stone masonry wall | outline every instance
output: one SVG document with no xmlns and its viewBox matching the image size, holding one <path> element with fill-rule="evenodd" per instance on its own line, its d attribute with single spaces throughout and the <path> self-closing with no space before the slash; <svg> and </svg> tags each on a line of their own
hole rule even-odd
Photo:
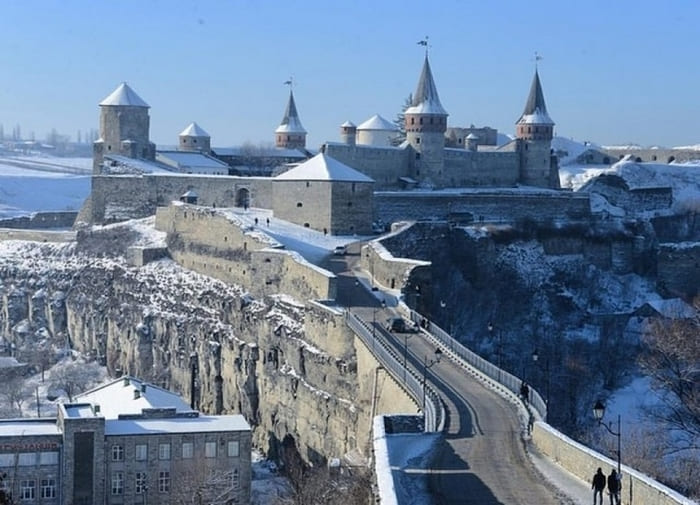
<svg viewBox="0 0 700 505">
<path fill-rule="evenodd" d="M 584 219 L 590 216 L 590 204 L 588 195 L 565 192 L 545 192 L 519 193 L 506 191 L 498 192 L 483 190 L 457 193 L 405 192 L 401 193 L 381 192 L 374 193 L 375 216 L 387 222 L 402 220 L 449 220 L 451 215 L 472 215 L 475 221 L 513 222 L 525 218 L 540 221 L 567 219 Z"/>
<path fill-rule="evenodd" d="M 519 178 L 520 152 L 477 152 L 461 149 L 445 149 L 444 184 L 449 187 L 496 186 L 503 186 L 508 187 L 517 185 Z"/>
<path fill-rule="evenodd" d="M 263 295 L 281 292 L 302 300 L 313 299 L 335 299 L 336 281 L 334 275 L 305 261 L 296 253 L 274 248 L 277 243 L 252 229 L 245 229 L 225 215 L 225 211 L 185 204 L 175 203 L 169 207 L 158 209 L 155 227 L 168 233 L 168 249 L 172 258 L 185 267 L 228 283 L 249 286 L 250 292 L 256 295 Z"/>
<path fill-rule="evenodd" d="M 681 243 L 670 243 L 660 244 L 657 259 L 657 287 L 666 297 L 681 297 L 690 299 L 697 295 L 700 289 L 700 242 L 683 242 Z"/>
<path fill-rule="evenodd" d="M 393 188 L 400 187 L 398 177 L 411 176 L 409 172 L 409 153 L 413 153 L 411 149 L 389 148 L 381 148 L 374 146 L 351 145 L 335 143 L 326 143 L 326 154 L 331 157 L 365 174 L 374 180 L 377 188 Z"/>
</svg>

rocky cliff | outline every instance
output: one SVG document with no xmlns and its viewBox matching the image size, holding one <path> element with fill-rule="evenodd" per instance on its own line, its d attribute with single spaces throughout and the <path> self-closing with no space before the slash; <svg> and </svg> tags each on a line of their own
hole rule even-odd
<svg viewBox="0 0 700 505">
<path fill-rule="evenodd" d="M 14 343 L 20 356 L 50 340 L 54 349 L 69 346 L 105 363 L 111 375 L 123 372 L 161 383 L 190 399 L 192 393 L 200 409 L 210 413 L 242 413 L 254 428 L 254 446 L 273 453 L 281 440 L 291 435 L 303 456 L 312 461 L 366 450 L 371 394 L 358 367 L 357 343 L 343 321 L 342 312 L 313 303 L 303 303 L 278 294 L 255 300 L 239 286 L 229 285 L 186 270 L 166 259 L 138 268 L 127 265 L 124 255 L 129 245 L 162 244 L 164 237 L 153 232 L 147 224 L 111 227 L 79 234 L 78 243 L 56 244 L 25 242 L 0 243 L 0 330 L 5 343 Z M 192 364 L 197 371 L 195 392 L 190 391 Z"/>
</svg>

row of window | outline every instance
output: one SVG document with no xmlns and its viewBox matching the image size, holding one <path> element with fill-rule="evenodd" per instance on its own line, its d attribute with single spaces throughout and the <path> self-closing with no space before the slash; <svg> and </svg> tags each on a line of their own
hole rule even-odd
<svg viewBox="0 0 700 505">
<path fill-rule="evenodd" d="M 171 460 L 171 443 L 160 443 L 158 446 L 158 460 Z M 216 441 L 209 441 L 204 443 L 204 454 L 206 458 L 217 458 L 218 448 Z M 134 459 L 137 461 L 146 461 L 148 458 L 148 444 L 136 444 Z M 183 442 L 181 446 L 181 459 L 192 459 L 194 456 L 194 442 Z M 111 448 L 112 461 L 124 461 L 125 457 L 124 445 L 114 444 Z M 229 457 L 239 457 L 239 441 L 227 441 L 226 454 Z"/>
<path fill-rule="evenodd" d="M 34 500 L 36 497 L 36 480 L 32 479 L 25 480 L 20 480 L 19 494 L 21 500 Z M 46 479 L 41 479 L 40 483 L 39 494 L 42 499 L 47 499 L 56 498 L 57 494 L 56 485 L 56 480 L 52 478 L 48 478 Z M 3 488 L 3 490 L 7 490 L 7 488 Z"/>
<path fill-rule="evenodd" d="M 124 472 L 112 472 L 111 477 L 111 495 L 122 495 L 124 492 L 125 481 L 124 480 Z M 148 488 L 147 472 L 136 472 L 134 478 L 134 492 L 137 494 L 143 494 L 147 492 Z M 158 487 L 158 492 L 162 493 L 166 493 L 170 492 L 171 482 L 170 471 L 159 471 L 157 483 Z"/>
<path fill-rule="evenodd" d="M 10 453 L 6 454 L 0 454 L 0 467 L 28 466 L 45 465 L 54 465 L 58 464 L 58 452 L 33 452 L 29 453 L 24 453 L 14 454 Z"/>
<path fill-rule="evenodd" d="M 446 120 L 446 118 L 438 117 L 430 117 L 429 120 L 430 118 L 429 124 L 445 124 Z M 410 120 L 410 124 L 413 125 L 415 124 L 415 117 L 411 117 Z M 424 124 L 424 118 L 420 116 L 419 120 L 419 124 Z M 436 120 L 438 121 L 433 121 Z"/>
</svg>

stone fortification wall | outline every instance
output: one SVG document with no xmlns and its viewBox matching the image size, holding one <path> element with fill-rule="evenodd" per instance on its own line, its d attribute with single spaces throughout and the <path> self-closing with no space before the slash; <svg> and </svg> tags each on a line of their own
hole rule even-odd
<svg viewBox="0 0 700 505">
<path fill-rule="evenodd" d="M 170 201 L 177 200 L 188 190 L 193 190 L 198 196 L 198 203 L 202 205 L 222 207 L 234 207 L 239 203 L 237 197 L 240 191 L 248 191 L 250 196 L 250 207 L 273 208 L 272 178 L 197 175 L 193 174 L 164 175 L 146 174 L 138 176 L 103 176 L 97 175 L 92 177 L 92 190 L 91 195 L 92 223 L 104 223 L 149 216 L 155 214 L 157 207 L 167 205 Z"/>
<path fill-rule="evenodd" d="M 0 228 L 25 229 L 39 229 L 62 228 L 71 228 L 75 222 L 78 212 L 76 211 L 48 211 L 44 212 L 38 212 L 28 216 L 23 216 L 4 219 L 0 219 Z"/>
<path fill-rule="evenodd" d="M 340 182 L 333 184 L 331 206 L 332 210 L 331 223 L 331 234 L 358 234 L 367 235 L 372 233 L 371 223 L 373 222 L 373 205 L 374 183 L 346 182 Z"/>
<path fill-rule="evenodd" d="M 602 196 L 611 204 L 622 208 L 631 213 L 637 213 L 667 209 L 671 207 L 673 193 L 671 187 L 645 188 L 638 188 L 630 189 L 626 181 L 622 178 L 613 174 L 604 174 L 597 177 L 583 188 L 582 191 L 590 193 L 596 193 Z"/>
<path fill-rule="evenodd" d="M 331 229 L 331 218 L 330 214 L 331 202 L 331 184 L 327 181 L 304 181 L 290 180 L 288 181 L 277 181 L 273 186 L 273 210 L 276 216 L 284 216 L 288 221 L 320 231 Z"/>
<path fill-rule="evenodd" d="M 363 146 L 334 143 L 327 143 L 325 152 L 329 156 L 361 172 L 375 180 L 375 188 L 393 188 L 400 187 L 399 177 L 407 176 L 412 177 L 409 171 L 409 157 L 414 152 L 410 149 L 404 148 L 384 148 L 373 146 Z"/>
<path fill-rule="evenodd" d="M 660 244 L 657 259 L 657 287 L 665 296 L 672 297 L 692 298 L 697 295 L 700 289 L 700 242 L 682 242 Z"/>
<path fill-rule="evenodd" d="M 444 177 L 446 187 L 500 186 L 511 187 L 518 183 L 520 175 L 520 153 L 516 152 L 471 151 L 460 149 L 446 149 L 444 155 Z"/>
<path fill-rule="evenodd" d="M 334 299 L 336 294 L 336 279 L 334 275 L 307 262 L 296 253 L 275 248 L 280 245 L 254 228 L 245 227 L 225 211 L 176 202 L 166 208 L 159 208 L 156 217 L 156 228 L 167 233 L 168 250 L 172 258 L 184 267 L 229 283 L 249 286 L 251 294 L 260 295 L 282 292 L 301 300 L 314 299 Z"/>
<path fill-rule="evenodd" d="M 597 453 L 565 436 L 545 423 L 536 422 L 532 434 L 532 441 L 541 452 L 587 484 L 599 466 L 607 473 L 617 466 L 616 462 Z M 637 505 L 695 505 L 691 500 L 653 480 L 649 477 L 633 469 L 623 465 L 622 470 L 623 477 L 621 498 L 623 503 L 633 503 Z"/>
<path fill-rule="evenodd" d="M 648 162 L 669 163 L 672 161 L 683 162 L 700 159 L 700 151 L 688 149 L 625 149 L 603 148 L 600 150 L 606 153 L 614 160 L 618 160 L 628 155 L 632 156 L 634 159 L 638 158 L 643 162 Z"/>
<path fill-rule="evenodd" d="M 410 259 L 406 258 L 395 258 L 379 241 L 372 241 L 362 247 L 361 254 L 361 265 L 364 270 L 368 271 L 373 278 L 373 283 L 387 289 L 393 289 L 402 290 L 406 285 L 411 277 L 413 271 L 417 269 L 424 269 L 430 266 L 431 262 Z M 402 229 L 394 233 L 400 233 L 405 229 Z M 387 240 L 386 236 L 383 240 Z"/>
<path fill-rule="evenodd" d="M 376 192 L 374 199 L 376 217 L 388 222 L 403 220 L 451 220 L 453 215 L 458 222 L 467 214 L 477 221 L 513 222 L 522 219 L 531 219 L 538 222 L 565 219 L 587 219 L 590 215 L 589 195 L 566 192 L 523 192 L 505 190 L 500 192 L 484 190 L 483 191 L 447 192 Z"/>
</svg>

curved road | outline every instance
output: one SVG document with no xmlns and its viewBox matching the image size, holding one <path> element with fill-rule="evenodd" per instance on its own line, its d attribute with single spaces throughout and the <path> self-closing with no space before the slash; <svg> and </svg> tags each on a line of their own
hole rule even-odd
<svg viewBox="0 0 700 505">
<path fill-rule="evenodd" d="M 446 357 L 426 371 L 427 379 L 439 393 L 445 404 L 446 420 L 443 442 L 431 467 L 431 487 L 437 504 L 521 505 L 554 505 L 572 502 L 541 478 L 526 453 L 516 407 L 467 374 L 461 366 Z M 357 281 L 353 271 L 359 260 L 361 242 L 348 247 L 348 256 L 332 256 L 322 266 L 338 275 L 338 303 L 353 310 L 356 314 L 371 324 L 375 320 L 377 333 L 402 353 L 406 344 L 408 365 L 422 375 L 424 358 L 434 356 L 434 347 L 423 335 L 417 334 L 407 338 L 402 334 L 397 335 L 384 331 L 382 323 L 395 312 L 390 308 L 383 309 L 376 297 Z"/>
</svg>

